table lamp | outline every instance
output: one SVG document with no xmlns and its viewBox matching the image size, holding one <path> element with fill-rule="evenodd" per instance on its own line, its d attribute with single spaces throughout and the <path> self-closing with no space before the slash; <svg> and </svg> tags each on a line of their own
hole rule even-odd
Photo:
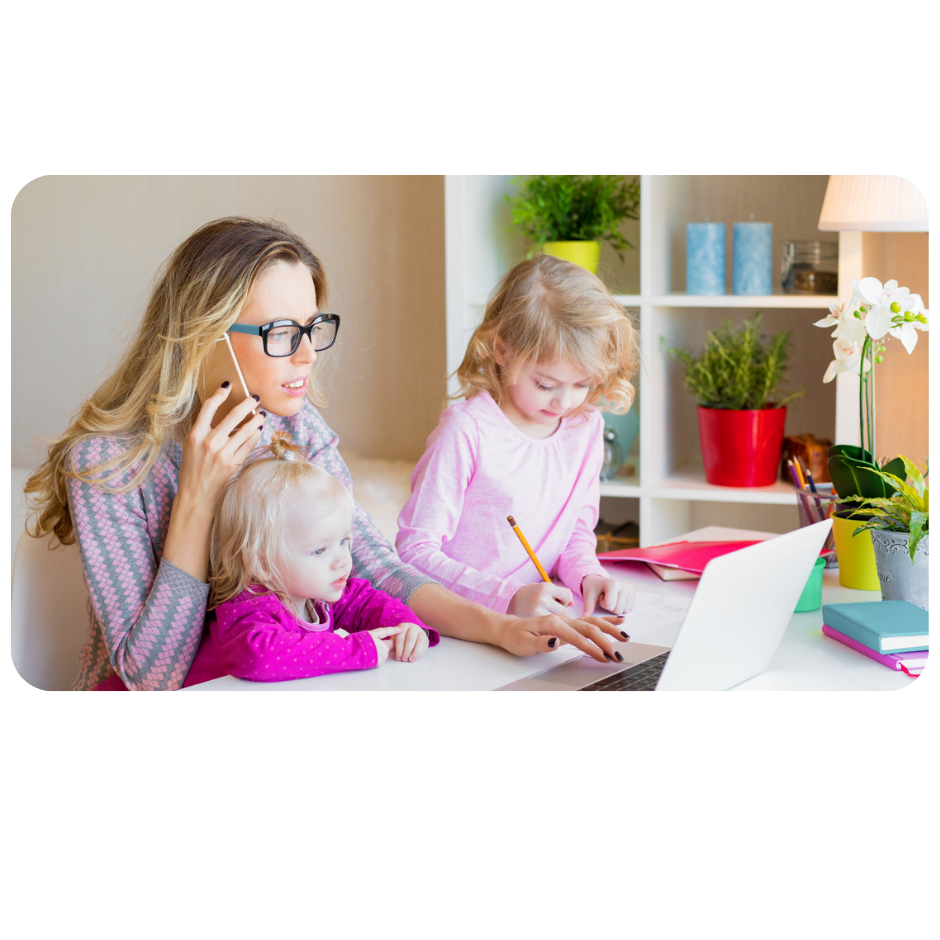
<svg viewBox="0 0 940 940">
<path fill-rule="evenodd" d="M 829 179 L 817 228 L 824 231 L 905 232 L 928 232 L 928 216 L 926 200 L 913 184 L 897 176 L 843 176 L 831 175 Z"/>
</svg>

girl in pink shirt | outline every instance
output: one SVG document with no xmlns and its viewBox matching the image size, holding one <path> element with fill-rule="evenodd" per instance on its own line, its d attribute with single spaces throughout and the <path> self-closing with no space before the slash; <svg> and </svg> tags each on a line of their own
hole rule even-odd
<svg viewBox="0 0 940 940">
<path fill-rule="evenodd" d="M 354 500 L 341 481 L 307 459 L 300 448 L 291 444 L 289 435 L 276 432 L 266 457 L 247 463 L 224 489 L 214 524 L 210 565 L 210 607 L 216 608 L 183 686 L 191 686 L 226 674 L 257 681 L 278 681 L 381 666 L 388 656 L 411 663 L 439 639 L 438 632 L 425 626 L 407 606 L 362 579 L 350 579 Z"/>
<path fill-rule="evenodd" d="M 607 576 L 596 557 L 595 527 L 599 508 L 599 477 L 603 456 L 603 410 L 625 413 L 635 394 L 629 380 L 637 366 L 636 338 L 628 318 L 598 278 L 578 266 L 544 254 L 513 267 L 491 297 L 457 374 L 464 398 L 446 409 L 411 477 L 412 495 L 401 514 L 396 545 L 400 558 L 455 592 L 495 610 L 521 616 L 565 613 L 575 592 L 583 597 L 585 617 L 599 604 L 619 616 L 633 607 L 634 593 L 632 586 Z M 512 514 L 550 576 L 562 585 L 544 583 L 506 520 Z"/>
</svg>

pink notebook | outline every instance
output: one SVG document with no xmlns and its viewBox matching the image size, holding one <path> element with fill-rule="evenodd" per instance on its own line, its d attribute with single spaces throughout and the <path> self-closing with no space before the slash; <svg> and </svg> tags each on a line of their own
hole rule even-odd
<svg viewBox="0 0 940 940">
<path fill-rule="evenodd" d="M 698 542 L 682 541 L 644 548 L 617 550 L 596 555 L 600 561 L 614 562 L 631 561 L 651 562 L 666 568 L 675 568 L 700 574 L 704 572 L 705 566 L 714 558 L 756 544 L 761 540 L 749 541 L 704 541 Z"/>
<path fill-rule="evenodd" d="M 882 654 L 860 643 L 854 639 L 823 623 L 822 631 L 825 635 L 845 645 L 894 670 L 904 672 L 909 675 L 916 676 L 922 672 L 928 656 L 928 650 L 915 651 L 893 654 Z"/>
</svg>

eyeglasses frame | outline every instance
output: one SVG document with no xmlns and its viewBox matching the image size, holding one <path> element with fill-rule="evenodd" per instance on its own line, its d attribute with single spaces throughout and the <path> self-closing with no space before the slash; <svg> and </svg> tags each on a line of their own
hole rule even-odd
<svg viewBox="0 0 940 940">
<path fill-rule="evenodd" d="M 305 334 L 313 346 L 312 331 L 318 325 L 325 322 L 331 322 L 335 324 L 335 330 L 331 343 L 321 349 L 315 349 L 316 352 L 322 352 L 332 347 L 335 343 L 339 332 L 340 320 L 339 315 L 330 313 L 319 314 L 306 328 L 291 319 L 283 319 L 270 322 L 261 326 L 250 326 L 239 324 L 234 324 L 228 328 L 228 332 L 234 332 L 262 336 L 264 353 L 273 358 L 284 358 L 295 354 L 300 345 Z M 269 353 L 267 347 L 267 333 L 276 326 L 286 326 L 288 325 L 298 328 L 297 340 L 290 352 L 279 356 Z"/>
</svg>

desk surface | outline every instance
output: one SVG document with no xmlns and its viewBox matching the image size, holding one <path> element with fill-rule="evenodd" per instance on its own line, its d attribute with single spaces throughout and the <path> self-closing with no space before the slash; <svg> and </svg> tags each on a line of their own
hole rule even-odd
<svg viewBox="0 0 940 940">
<path fill-rule="evenodd" d="M 570 647 L 521 659 L 493 646 L 442 637 L 439 646 L 429 650 L 416 663 L 401 663 L 390 660 L 378 669 L 335 674 L 281 683 L 261 683 L 225 677 L 195 686 L 191 690 L 220 691 L 326 691 L 351 690 L 386 691 L 465 691 L 494 689 L 580 655 Z M 733 691 L 858 690 L 891 690 L 905 687 L 915 680 L 893 671 L 821 634 L 822 610 L 794 614 L 768 670 L 736 686 Z M 697 581 L 663 581 L 642 563 L 604 565 L 612 575 L 632 583 L 638 591 L 667 595 L 693 595 Z M 838 583 L 838 569 L 824 572 L 823 603 L 878 601 L 881 593 L 847 589 Z M 692 540 L 764 538 L 773 534 L 709 526 L 681 537 Z M 681 624 L 681 619 L 643 634 L 639 642 L 672 647 Z"/>
</svg>

